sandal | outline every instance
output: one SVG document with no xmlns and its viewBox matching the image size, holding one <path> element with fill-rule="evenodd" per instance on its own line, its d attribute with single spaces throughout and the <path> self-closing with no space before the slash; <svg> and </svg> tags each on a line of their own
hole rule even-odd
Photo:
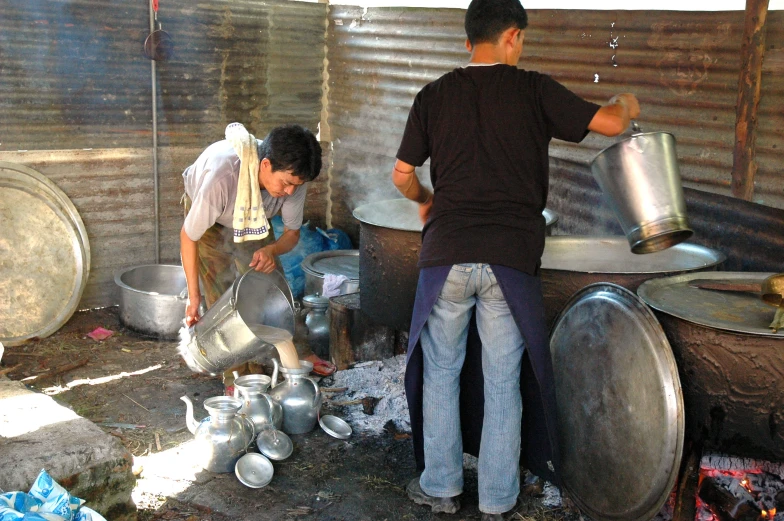
<svg viewBox="0 0 784 521">
<path fill-rule="evenodd" d="M 314 363 L 313 368 L 311 372 L 319 376 L 325 377 L 333 374 L 336 370 L 336 366 L 328 361 L 320 360 Z"/>
</svg>

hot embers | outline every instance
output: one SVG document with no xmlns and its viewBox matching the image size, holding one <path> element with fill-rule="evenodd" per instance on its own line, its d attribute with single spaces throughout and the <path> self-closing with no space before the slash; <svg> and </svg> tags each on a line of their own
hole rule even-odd
<svg viewBox="0 0 784 521">
<path fill-rule="evenodd" d="M 756 460 L 737 458 L 713 454 L 704 456 L 701 462 L 696 521 L 784 521 L 784 464 Z"/>
</svg>

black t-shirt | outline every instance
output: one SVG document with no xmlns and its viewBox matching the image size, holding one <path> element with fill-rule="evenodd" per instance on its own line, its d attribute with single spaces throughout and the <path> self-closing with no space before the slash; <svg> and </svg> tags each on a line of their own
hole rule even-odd
<svg viewBox="0 0 784 521">
<path fill-rule="evenodd" d="M 543 216 L 548 190 L 548 148 L 551 137 L 578 143 L 588 134 L 587 127 L 600 106 L 582 99 L 548 76 L 501 64 L 486 66 L 472 66 L 456 69 L 424 87 L 414 99 L 397 158 L 418 167 L 431 157 L 431 178 L 435 196 L 430 217 L 424 227 L 419 267 L 450 265 L 458 263 L 488 263 L 508 266 L 532 275 L 537 273 L 544 246 L 545 224 Z"/>
</svg>

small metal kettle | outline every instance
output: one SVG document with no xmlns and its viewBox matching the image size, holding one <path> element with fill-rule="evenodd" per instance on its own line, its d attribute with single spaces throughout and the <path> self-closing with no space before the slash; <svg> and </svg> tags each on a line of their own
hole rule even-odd
<svg viewBox="0 0 784 521">
<path fill-rule="evenodd" d="M 186 396 L 180 397 L 186 404 L 187 410 L 186 421 L 189 431 L 194 434 L 197 446 L 194 452 L 199 460 L 201 467 L 211 472 L 222 473 L 234 472 L 237 460 L 247 451 L 255 436 L 255 429 L 252 421 L 244 415 L 238 413 L 243 404 L 239 399 L 225 396 L 212 397 L 205 400 L 203 405 L 210 415 L 198 422 L 194 418 L 192 401 Z"/>
<path fill-rule="evenodd" d="M 234 397 L 242 400 L 242 406 L 239 412 L 250 418 L 254 424 L 255 432 L 258 433 L 267 428 L 281 429 L 283 417 L 282 405 L 271 399 L 266 392 L 271 383 L 271 379 L 268 375 L 256 374 L 237 376 L 234 381 Z"/>
<path fill-rule="evenodd" d="M 321 358 L 328 359 L 329 355 L 330 333 L 329 318 L 327 314 L 329 307 L 329 299 L 318 294 L 304 296 L 302 300 L 302 306 L 308 311 L 304 321 L 308 331 L 307 336 L 307 342 L 312 351 Z"/>
<path fill-rule="evenodd" d="M 309 432 L 315 427 L 322 402 L 322 395 L 317 383 L 307 377 L 313 367 L 312 363 L 300 359 L 300 369 L 294 369 L 280 367 L 277 360 L 273 358 L 274 368 L 272 379 L 272 388 L 269 393 L 270 397 L 281 405 L 283 410 L 283 418 L 282 431 L 287 434 L 300 434 Z M 283 375 L 283 381 L 277 382 L 278 371 Z"/>
</svg>

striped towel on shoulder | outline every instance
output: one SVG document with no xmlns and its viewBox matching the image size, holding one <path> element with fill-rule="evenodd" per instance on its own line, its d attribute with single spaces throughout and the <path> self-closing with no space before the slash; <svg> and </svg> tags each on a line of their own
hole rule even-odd
<svg viewBox="0 0 784 521">
<path fill-rule="evenodd" d="M 240 123 L 231 123 L 226 128 L 225 137 L 233 146 L 240 159 L 240 167 L 237 196 L 235 203 L 233 218 L 234 239 L 235 243 L 266 238 L 269 234 L 270 227 L 263 208 L 258 177 L 259 161 L 256 138 Z"/>
</svg>

